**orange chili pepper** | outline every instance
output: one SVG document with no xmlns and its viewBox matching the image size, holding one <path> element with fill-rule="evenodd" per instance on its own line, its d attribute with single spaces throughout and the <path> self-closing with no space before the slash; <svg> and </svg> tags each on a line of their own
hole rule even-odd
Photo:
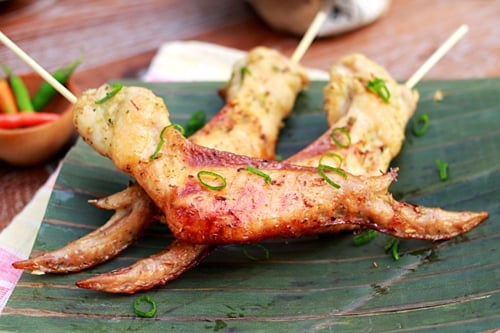
<svg viewBox="0 0 500 333">
<path fill-rule="evenodd" d="M 16 113 L 18 110 L 14 95 L 9 84 L 7 79 L 2 79 L 0 82 L 0 110 L 1 112 L 9 114 Z"/>
</svg>

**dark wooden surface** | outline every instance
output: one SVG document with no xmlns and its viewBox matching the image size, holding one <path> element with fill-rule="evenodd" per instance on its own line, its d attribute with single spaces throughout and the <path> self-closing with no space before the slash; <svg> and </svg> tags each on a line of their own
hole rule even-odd
<svg viewBox="0 0 500 333">
<path fill-rule="evenodd" d="M 86 58 L 75 76 L 76 82 L 83 88 L 94 87 L 115 78 L 135 78 L 147 67 L 158 48 L 163 42 L 175 40 L 198 40 L 246 50 L 259 45 L 273 47 L 288 55 L 292 54 L 298 42 L 296 37 L 272 30 L 260 20 L 246 2 L 234 0 L 109 0 L 105 1 L 95 0 L 78 1 L 60 0 L 12 0 L 0 2 L 0 29 L 43 66 L 51 70 L 76 58 L 83 52 Z M 500 0 L 393 0 L 390 9 L 381 19 L 366 27 L 340 36 L 316 40 L 302 60 L 304 65 L 326 70 L 341 55 L 354 51 L 361 52 L 382 64 L 398 79 L 408 78 L 429 55 L 462 23 L 468 24 L 471 30 L 447 56 L 427 74 L 426 78 L 439 78 L 452 79 L 500 76 Z M 12 167 L 0 161 L 0 231 L 26 205 L 56 166 L 63 153 L 44 165 L 26 168 Z M 7 63 L 19 74 L 31 70 L 6 47 L 0 46 L 0 61 Z"/>
</svg>

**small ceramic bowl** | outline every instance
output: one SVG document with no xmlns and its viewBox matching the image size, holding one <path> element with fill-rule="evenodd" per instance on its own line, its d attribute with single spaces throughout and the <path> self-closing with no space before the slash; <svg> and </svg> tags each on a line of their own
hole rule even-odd
<svg viewBox="0 0 500 333">
<path fill-rule="evenodd" d="M 75 132 L 72 119 L 72 104 L 65 99 L 61 94 L 56 94 L 49 103 L 42 111 L 56 113 L 62 115 L 55 120 L 48 123 L 35 126 L 15 129 L 0 129 L 0 160 L 1 160 L 13 165 L 24 166 L 33 166 L 47 161 L 59 152 L 68 144 Z M 23 80 L 32 97 L 43 81 L 43 80 L 37 73 L 29 73 L 20 76 Z M 70 78 L 66 86 L 74 95 L 79 96 L 80 90 Z"/>
</svg>

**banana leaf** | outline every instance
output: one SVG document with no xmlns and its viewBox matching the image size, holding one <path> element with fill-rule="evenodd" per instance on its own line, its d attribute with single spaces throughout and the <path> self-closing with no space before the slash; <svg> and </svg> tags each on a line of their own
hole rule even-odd
<svg viewBox="0 0 500 333">
<path fill-rule="evenodd" d="M 64 332 L 162 331 L 175 332 L 427 332 L 478 332 L 500 327 L 500 122 L 500 78 L 450 81 L 424 81 L 417 86 L 421 96 L 416 114 L 408 126 L 403 150 L 392 164 L 400 169 L 398 181 L 390 188 L 396 199 L 453 210 L 489 211 L 490 218 L 468 233 L 452 240 L 437 242 L 401 240 L 399 248 L 400 257 L 397 261 L 383 249 L 388 236 L 380 235 L 366 245 L 355 247 L 351 233 L 294 239 L 279 239 L 256 244 L 221 247 L 198 266 L 166 285 L 137 295 L 114 295 L 79 289 L 74 285 L 75 281 L 130 264 L 138 259 L 157 252 L 171 242 L 172 236 L 165 226 L 155 224 L 140 241 L 110 262 L 77 274 L 36 276 L 24 272 L 0 319 L 0 331 L 32 332 L 37 331 Z M 79 140 L 65 157 L 33 250 L 44 251 L 60 247 L 102 224 L 112 214 L 87 204 L 87 200 L 108 195 L 124 188 L 130 178 L 114 169 L 112 164 Z M 310 88 L 299 96 L 294 110 L 282 131 L 277 149 L 280 156 L 285 158 L 305 146 L 326 129 L 322 97 L 323 82 L 313 82 Z M 217 94 L 220 83 L 148 83 L 132 81 L 123 84 L 146 86 L 165 99 L 174 122 L 184 124 L 193 112 L 203 110 L 209 118 L 224 104 Z M 134 314 L 133 303 L 141 295 L 148 295 L 156 301 L 158 312 L 153 318 L 141 318 Z M 412 121 L 422 113 L 429 114 L 430 126 L 426 134 L 417 138 L 412 132 Z M 434 162 L 438 159 L 449 164 L 448 180 L 442 182 Z M 445 94 L 443 100 L 435 101 L 432 96 L 439 90 Z"/>
</svg>

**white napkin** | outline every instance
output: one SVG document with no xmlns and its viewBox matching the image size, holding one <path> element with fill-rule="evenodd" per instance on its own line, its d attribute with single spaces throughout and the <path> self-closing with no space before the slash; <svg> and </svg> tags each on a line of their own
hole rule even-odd
<svg viewBox="0 0 500 333">
<path fill-rule="evenodd" d="M 163 44 L 160 48 L 147 71 L 143 76 L 143 80 L 151 82 L 182 81 L 227 81 L 230 77 L 233 64 L 240 59 L 245 56 L 246 52 L 235 49 L 198 41 L 174 41 Z M 328 80 L 328 73 L 324 71 L 309 68 L 307 69 L 310 80 Z"/>
<path fill-rule="evenodd" d="M 151 82 L 182 81 L 227 81 L 231 74 L 232 65 L 246 54 L 243 51 L 196 41 L 174 41 L 163 44 L 160 48 L 142 79 Z M 2 312 L 23 271 L 15 269 L 11 266 L 12 262 L 28 258 L 31 252 L 56 179 L 59 171 L 59 167 L 49 178 L 45 184 L 39 189 L 31 201 L 26 206 L 0 234 L 0 313 Z M 310 80 L 328 80 L 328 74 L 323 71 L 309 69 Z"/>
</svg>

